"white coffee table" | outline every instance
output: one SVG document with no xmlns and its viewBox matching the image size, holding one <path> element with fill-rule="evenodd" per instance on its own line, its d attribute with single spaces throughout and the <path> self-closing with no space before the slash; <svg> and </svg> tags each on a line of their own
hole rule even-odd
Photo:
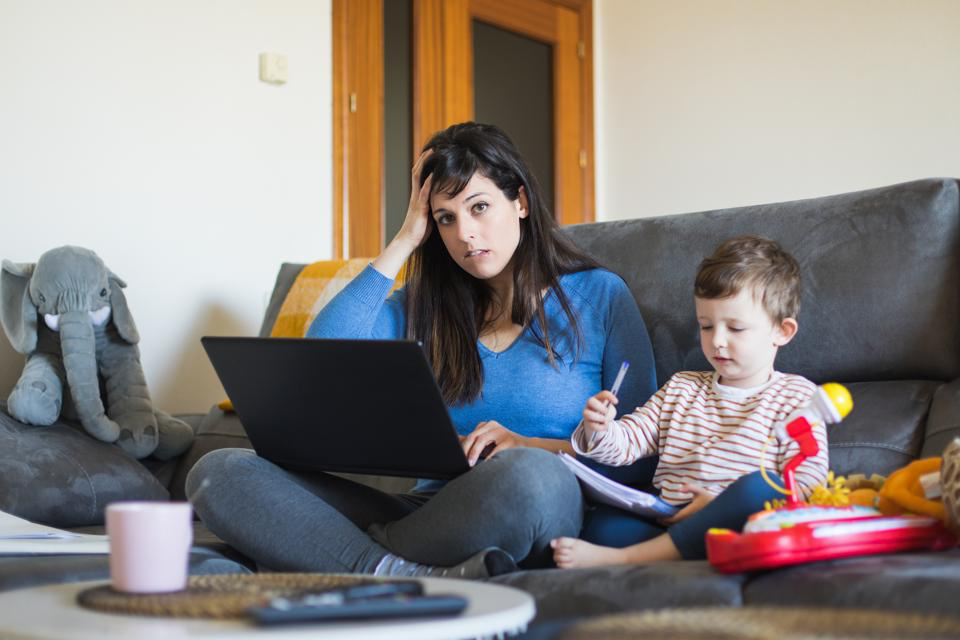
<svg viewBox="0 0 960 640">
<path fill-rule="evenodd" d="M 469 607 L 459 616 L 384 621 L 328 623 L 273 627 L 258 627 L 249 622 L 155 617 L 101 613 L 76 605 L 76 595 L 85 589 L 106 583 L 97 581 L 51 585 L 0 592 L 0 638 L 12 640 L 66 639 L 75 640 L 97 640 L 115 638 L 175 640 L 179 638 L 244 639 L 284 640 L 302 638 L 357 640 L 361 638 L 393 640 L 397 638 L 454 639 L 499 637 L 523 631 L 535 614 L 534 600 L 525 592 L 509 587 L 480 582 L 437 578 L 422 578 L 426 593 L 453 593 L 469 599 Z"/>
</svg>

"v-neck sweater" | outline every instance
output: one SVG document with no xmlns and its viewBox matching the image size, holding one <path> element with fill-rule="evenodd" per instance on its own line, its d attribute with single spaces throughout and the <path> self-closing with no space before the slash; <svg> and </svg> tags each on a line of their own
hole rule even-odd
<svg viewBox="0 0 960 640">
<path fill-rule="evenodd" d="M 557 340 L 569 322 L 554 294 L 548 294 L 544 308 L 552 340 L 562 356 L 550 363 L 545 348 L 529 325 L 525 327 L 515 341 L 501 352 L 494 352 L 478 341 L 477 346 L 483 369 L 483 383 L 480 396 L 472 401 L 447 407 L 459 434 L 467 435 L 482 421 L 494 420 L 521 436 L 568 439 L 579 422 L 587 398 L 605 388 L 609 389 L 623 361 L 630 361 L 630 368 L 619 394 L 621 412 L 643 404 L 656 390 L 653 353 L 650 339 L 633 295 L 620 277 L 604 269 L 591 269 L 560 276 L 559 283 L 577 317 L 582 338 L 579 357 L 575 358 L 570 340 Z M 369 265 L 321 310 L 306 333 L 311 338 L 406 339 L 406 288 L 401 288 L 386 298 L 393 281 Z M 390 407 L 363 408 L 389 416 Z"/>
</svg>

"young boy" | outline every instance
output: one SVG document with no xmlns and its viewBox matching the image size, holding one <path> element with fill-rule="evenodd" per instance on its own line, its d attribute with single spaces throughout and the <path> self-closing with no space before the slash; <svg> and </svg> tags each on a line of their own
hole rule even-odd
<svg viewBox="0 0 960 640">
<path fill-rule="evenodd" d="M 552 540 L 555 563 L 562 568 L 648 562 L 684 558 L 705 558 L 705 535 L 711 526 L 740 530 L 749 515 L 763 508 L 764 501 L 783 497 L 765 483 L 759 472 L 763 447 L 769 475 L 779 472 L 800 449 L 794 441 L 774 441 L 775 425 L 809 402 L 817 387 L 801 376 L 774 371 L 775 354 L 797 333 L 800 296 L 800 271 L 796 260 L 776 243 L 764 238 L 745 236 L 726 241 L 701 263 L 695 280 L 695 303 L 702 350 L 715 372 L 677 372 L 644 406 L 614 421 L 616 396 L 605 390 L 588 399 L 582 421 L 570 439 L 576 451 L 607 465 L 628 465 L 645 456 L 660 455 L 652 481 L 664 501 L 682 507 L 675 515 L 641 530 L 639 543 L 623 548 L 603 547 L 570 537 Z M 828 469 L 826 432 L 822 425 L 814 430 L 821 451 L 796 468 L 795 480 L 805 495 L 815 486 L 825 482 Z"/>
</svg>

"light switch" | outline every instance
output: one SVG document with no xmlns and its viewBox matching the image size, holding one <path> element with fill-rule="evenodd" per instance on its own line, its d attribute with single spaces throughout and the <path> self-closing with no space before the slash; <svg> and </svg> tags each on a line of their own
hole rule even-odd
<svg viewBox="0 0 960 640">
<path fill-rule="evenodd" d="M 288 76 L 287 56 L 277 53 L 261 53 L 259 57 L 260 66 L 259 68 L 261 81 L 276 84 L 283 84 L 287 82 Z"/>
</svg>

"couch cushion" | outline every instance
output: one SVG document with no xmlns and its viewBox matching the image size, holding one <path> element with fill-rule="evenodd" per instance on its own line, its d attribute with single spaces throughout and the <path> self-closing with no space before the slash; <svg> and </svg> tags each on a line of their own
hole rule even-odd
<svg viewBox="0 0 960 640">
<path fill-rule="evenodd" d="M 171 498 L 175 500 L 186 500 L 184 488 L 187 473 L 199 459 L 209 451 L 222 448 L 252 448 L 241 423 L 236 413 L 232 411 L 224 411 L 214 405 L 203 419 L 197 429 L 194 440 L 187 452 L 180 458 L 178 467 L 169 486 Z"/>
<path fill-rule="evenodd" d="M 81 555 L 56 555 L 10 556 L 0 557 L 0 591 L 41 585 L 104 579 L 109 579 L 109 557 L 105 555 Z M 191 550 L 189 558 L 189 575 L 199 575 L 250 573 L 248 568 L 211 550 L 196 547 Z"/>
<path fill-rule="evenodd" d="M 805 287 L 797 337 L 778 355 L 778 369 L 803 375 L 816 382 L 912 379 L 950 381 L 960 376 L 960 211 L 957 180 L 931 179 L 854 193 L 790 202 L 674 216 L 585 224 L 568 229 L 573 240 L 626 281 L 638 302 L 653 342 L 658 380 L 662 385 L 675 371 L 709 369 L 700 349 L 692 295 L 694 278 L 698 263 L 722 241 L 740 234 L 759 234 L 775 239 L 797 258 L 803 271 Z"/>
<path fill-rule="evenodd" d="M 28 426 L 7 415 L 4 405 L 0 406 L 0 510 L 35 522 L 57 527 L 74 527 L 103 523 L 105 505 L 115 500 L 167 500 L 168 492 L 147 468 L 113 444 L 101 442 L 84 433 L 79 425 L 61 421 L 46 427 Z"/>
<path fill-rule="evenodd" d="M 926 433 L 923 448 L 920 454 L 921 457 L 927 457 L 940 456 L 948 444 L 955 438 L 960 437 L 960 380 L 955 380 L 950 383 L 940 387 L 935 394 L 926 426 Z"/>
<path fill-rule="evenodd" d="M 870 556 L 807 564 L 756 575 L 744 586 L 744 605 L 821 606 L 878 609 L 957 615 L 960 589 L 960 548 L 943 552 L 923 552 Z"/>
<path fill-rule="evenodd" d="M 926 427 L 927 417 L 933 398 L 942 383 L 921 381 L 884 381 L 846 384 L 853 398 L 853 410 L 841 424 L 830 427 L 828 431 L 830 451 L 830 468 L 840 476 L 856 473 L 889 475 L 893 471 L 906 465 L 920 454 Z"/>
<path fill-rule="evenodd" d="M 180 455 L 166 460 L 161 460 L 151 457 L 139 460 L 157 479 L 163 486 L 169 489 L 180 463 Z M 199 427 L 206 414 L 193 414 L 177 414 L 174 416 L 188 424 L 191 428 L 195 437 Z"/>
<path fill-rule="evenodd" d="M 536 620 L 565 619 L 624 611 L 691 606 L 739 606 L 742 602 L 741 592 L 745 579 L 742 574 L 726 575 L 715 572 L 706 561 L 678 561 L 646 565 L 635 565 L 585 569 L 549 569 L 525 571 L 495 577 L 490 581 L 522 589 L 530 594 L 536 599 L 537 613 Z"/>
</svg>

